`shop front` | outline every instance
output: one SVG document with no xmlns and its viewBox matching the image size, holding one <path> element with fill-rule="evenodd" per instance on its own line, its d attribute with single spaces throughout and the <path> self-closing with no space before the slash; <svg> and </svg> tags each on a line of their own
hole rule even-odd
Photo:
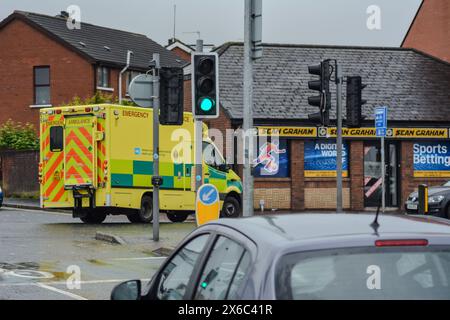
<svg viewBox="0 0 450 320">
<path fill-rule="evenodd" d="M 385 146 L 385 163 L 381 163 L 381 143 L 375 133 L 375 128 L 344 129 L 343 160 L 343 195 L 344 209 L 358 211 L 376 207 L 380 204 L 382 189 L 382 164 L 386 169 L 386 204 L 391 209 L 401 209 L 408 195 L 415 190 L 419 184 L 438 185 L 450 178 L 450 149 L 449 128 L 399 128 L 389 128 Z M 259 133 L 258 154 L 259 163 L 255 169 L 255 208 L 301 211 L 306 210 L 332 210 L 336 208 L 336 128 L 262 126 L 257 128 Z"/>
</svg>

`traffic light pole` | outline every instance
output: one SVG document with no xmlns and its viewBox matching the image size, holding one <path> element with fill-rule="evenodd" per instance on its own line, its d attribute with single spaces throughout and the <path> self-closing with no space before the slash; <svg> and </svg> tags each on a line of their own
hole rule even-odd
<svg viewBox="0 0 450 320">
<path fill-rule="evenodd" d="M 341 73 L 341 69 L 337 61 L 335 65 L 337 92 L 337 106 L 336 110 L 337 116 L 337 155 L 336 159 L 337 165 L 337 200 L 336 213 L 343 213 L 343 198 L 342 194 L 343 190 L 343 181 L 342 174 L 343 170 L 342 166 L 343 152 L 342 124 L 342 88 L 343 78 Z"/>
<path fill-rule="evenodd" d="M 253 118 L 253 70 L 252 47 L 251 39 L 252 25 L 252 0 L 245 0 L 245 16 L 244 20 L 245 24 L 244 35 L 244 71 L 243 94 L 244 95 L 243 106 L 244 153 L 243 180 L 243 217 L 254 216 L 254 180 L 252 174 L 252 150 L 253 140 Z"/>
<path fill-rule="evenodd" d="M 156 53 L 153 55 L 154 69 L 153 92 L 154 95 L 153 100 L 153 172 L 153 209 L 153 241 L 159 241 L 159 222 L 160 218 L 159 205 L 159 187 L 160 189 L 159 181 L 154 179 L 159 177 L 159 125 L 160 95 L 160 55 Z"/>
<path fill-rule="evenodd" d="M 203 121 L 196 119 L 194 119 L 195 123 L 195 160 L 196 158 L 195 167 L 195 177 L 194 175 L 195 180 L 196 192 L 199 190 L 203 183 L 202 161 L 203 157 L 202 151 L 203 147 Z M 203 52 L 203 40 L 198 39 L 196 45 L 196 52 Z M 194 105 L 197 101 L 192 101 Z M 192 84 L 193 86 L 196 84 Z M 194 68 L 194 66 L 191 67 Z M 194 70 L 191 71 L 194 72 Z"/>
</svg>

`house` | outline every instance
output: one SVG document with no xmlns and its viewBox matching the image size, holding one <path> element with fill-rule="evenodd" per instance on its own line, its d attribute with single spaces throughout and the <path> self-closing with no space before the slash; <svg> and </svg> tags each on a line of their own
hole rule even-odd
<svg viewBox="0 0 450 320">
<path fill-rule="evenodd" d="M 255 170 L 255 208 L 263 204 L 266 209 L 295 210 L 332 209 L 336 207 L 336 149 L 334 128 L 322 129 L 308 119 L 308 114 L 318 112 L 317 108 L 309 106 L 308 97 L 316 94 L 308 89 L 308 82 L 315 77 L 308 74 L 308 66 L 317 64 L 324 59 L 337 59 L 345 76 L 360 75 L 367 86 L 362 95 L 367 102 L 362 109 L 365 117 L 362 128 L 344 130 L 344 207 L 356 211 L 379 206 L 381 191 L 380 140 L 376 138 L 374 126 L 374 108 L 378 106 L 389 106 L 389 128 L 386 143 L 386 164 L 388 175 L 386 196 L 388 208 L 399 209 L 412 191 L 420 184 L 437 185 L 450 178 L 450 67 L 449 63 L 414 49 L 393 48 L 264 44 L 264 56 L 255 62 L 254 101 L 254 121 L 259 133 L 258 140 L 270 133 L 276 132 L 280 135 L 277 148 L 282 151 L 277 161 L 278 171 L 274 174 L 269 174 L 264 166 L 258 166 Z M 219 119 L 208 122 L 210 127 L 219 129 L 226 138 L 226 129 L 237 129 L 243 126 L 243 43 L 227 43 L 216 50 L 220 57 L 220 89 L 221 115 Z M 335 119 L 336 91 L 333 83 L 331 87 L 333 95 L 331 119 Z M 344 119 L 346 115 L 346 89 L 344 84 Z M 236 144 L 230 160 L 236 162 Z M 229 138 L 225 140 L 229 151 L 233 142 Z M 262 149 L 257 149 L 257 156 Z"/>
<path fill-rule="evenodd" d="M 93 96 L 97 91 L 118 96 L 119 78 L 120 71 L 125 67 L 128 50 L 133 51 L 130 68 L 122 78 L 122 93 L 125 98 L 129 82 L 136 74 L 147 71 L 154 52 L 160 53 L 162 67 L 182 67 L 186 63 L 173 53 L 144 35 L 103 27 L 87 23 L 81 23 L 81 29 L 71 29 L 67 27 L 68 14 L 64 12 L 57 16 L 51 16 L 30 12 L 16 11 L 0 23 L 0 98 L 2 102 L 0 116 L 0 125 L 10 118 L 16 121 L 31 122 L 37 127 L 39 122 L 38 108 L 54 106 L 71 101 L 74 96 L 84 98 Z"/>
<path fill-rule="evenodd" d="M 402 43 L 402 47 L 409 48 L 414 48 L 420 50 L 450 63 L 450 1 L 446 0 L 423 0 L 411 26 Z"/>
<path fill-rule="evenodd" d="M 188 62 L 189 64 L 191 61 L 191 56 L 194 51 L 195 53 L 195 49 L 181 41 L 181 40 L 174 38 L 170 38 L 168 44 L 165 48 L 175 54 L 184 61 Z"/>
</svg>

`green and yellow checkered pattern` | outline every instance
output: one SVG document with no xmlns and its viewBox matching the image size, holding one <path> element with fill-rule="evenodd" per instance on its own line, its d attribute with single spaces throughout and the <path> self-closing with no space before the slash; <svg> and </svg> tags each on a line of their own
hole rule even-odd
<svg viewBox="0 0 450 320">
<path fill-rule="evenodd" d="M 153 162 L 144 161 L 122 160 L 111 160 L 111 183 L 112 187 L 133 188 L 152 188 L 152 184 L 151 180 L 153 175 Z M 190 187 L 190 181 L 191 177 L 189 173 L 193 170 L 186 170 L 184 164 L 160 163 L 160 174 L 163 178 L 163 182 L 162 189 L 182 189 Z M 191 167 L 193 165 L 185 165 Z"/>
</svg>

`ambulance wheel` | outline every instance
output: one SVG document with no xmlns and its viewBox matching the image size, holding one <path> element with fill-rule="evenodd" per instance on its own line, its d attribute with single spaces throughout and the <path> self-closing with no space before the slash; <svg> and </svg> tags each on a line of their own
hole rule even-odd
<svg viewBox="0 0 450 320">
<path fill-rule="evenodd" d="M 181 223 L 187 220 L 188 216 L 188 214 L 187 213 L 177 212 L 167 212 L 167 216 L 170 221 L 174 223 Z"/>
<path fill-rule="evenodd" d="M 225 199 L 222 210 L 221 214 L 221 218 L 236 218 L 240 216 L 241 214 L 241 207 L 239 201 L 234 197 L 230 196 Z"/>
<path fill-rule="evenodd" d="M 152 222 L 153 218 L 153 200 L 151 196 L 149 195 L 144 195 L 142 198 L 141 204 L 141 208 L 140 210 L 136 210 L 136 214 L 128 215 L 128 218 L 131 223 L 143 223 L 147 224 Z"/>
<path fill-rule="evenodd" d="M 86 224 L 100 224 L 104 222 L 107 216 L 108 215 L 104 212 L 96 210 L 91 210 L 93 211 L 88 211 L 85 216 L 81 217 L 80 218 L 81 221 Z"/>
</svg>

